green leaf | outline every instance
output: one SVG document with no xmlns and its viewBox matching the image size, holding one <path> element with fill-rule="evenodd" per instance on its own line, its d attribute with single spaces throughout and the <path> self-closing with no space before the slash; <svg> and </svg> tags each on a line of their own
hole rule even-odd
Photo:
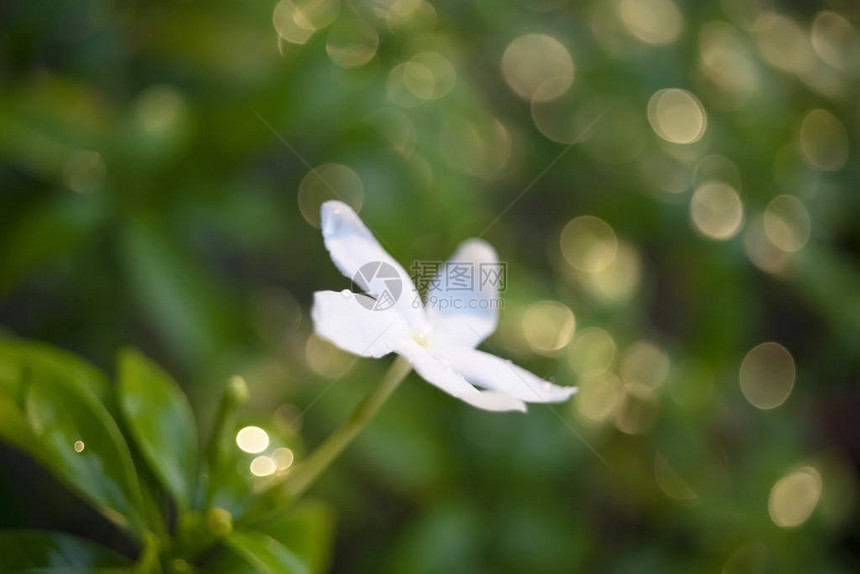
<svg viewBox="0 0 860 574">
<path fill-rule="evenodd" d="M 259 572 L 286 574 L 310 574 L 310 571 L 297 555 L 269 536 L 260 532 L 236 530 L 224 539 L 226 544 Z"/>
<path fill-rule="evenodd" d="M 22 387 L 24 379 L 28 376 L 49 376 L 61 378 L 79 389 L 103 400 L 109 396 L 109 387 L 106 376 L 99 369 L 71 353 L 46 344 L 20 340 L 3 336 L 0 340 L 0 387 L 4 387 L 18 403 L 23 404 L 23 394 Z"/>
<path fill-rule="evenodd" d="M 131 566 L 129 560 L 111 550 L 84 539 L 61 533 L 36 531 L 0 531 L 0 571 L 5 572 L 98 572 L 112 572 L 127 571 L 125 567 Z"/>
<path fill-rule="evenodd" d="M 23 451 L 28 453 L 35 458 L 40 459 L 40 454 L 36 448 L 36 441 L 31 431 L 25 415 L 21 408 L 3 388 L 0 382 L 0 439 Z"/>
<path fill-rule="evenodd" d="M 86 497 L 106 516 L 122 527 L 130 527 L 139 533 L 144 530 L 142 518 L 144 505 L 140 486 L 129 449 L 116 423 L 104 406 L 94 396 L 68 384 L 64 380 L 49 376 L 36 376 L 29 379 L 26 401 L 26 412 L 30 426 L 38 440 L 43 462 L 59 477 Z"/>
<path fill-rule="evenodd" d="M 334 535 L 335 522 L 333 513 L 330 507 L 322 502 L 312 501 L 306 501 L 301 503 L 283 517 L 259 528 L 282 544 L 292 549 L 314 573 L 325 573 L 328 569 Z"/>
<path fill-rule="evenodd" d="M 186 511 L 191 504 L 197 470 L 197 443 L 196 426 L 191 408 L 186 397 L 175 381 L 158 366 L 136 351 L 128 350 L 121 353 L 119 369 L 119 399 L 120 407 L 136 443 L 151 469 L 176 501 L 180 511 Z"/>
</svg>

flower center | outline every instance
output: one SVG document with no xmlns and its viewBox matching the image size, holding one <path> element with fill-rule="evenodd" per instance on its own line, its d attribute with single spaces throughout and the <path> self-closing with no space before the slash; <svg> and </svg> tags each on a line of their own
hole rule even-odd
<svg viewBox="0 0 860 574">
<path fill-rule="evenodd" d="M 430 344 L 429 337 L 429 333 L 425 331 L 414 331 L 412 334 L 412 339 L 421 346 L 425 348 L 428 348 Z"/>
</svg>

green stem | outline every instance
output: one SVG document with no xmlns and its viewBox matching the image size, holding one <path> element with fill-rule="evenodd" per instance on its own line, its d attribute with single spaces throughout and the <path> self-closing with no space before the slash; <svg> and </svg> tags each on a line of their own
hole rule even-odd
<svg viewBox="0 0 860 574">
<path fill-rule="evenodd" d="M 330 436 L 311 454 L 289 474 L 284 484 L 284 489 L 291 500 L 295 500 L 303 494 L 375 416 L 383 405 L 411 370 L 411 366 L 405 359 L 398 357 L 383 378 L 358 406 L 350 418 L 343 426 Z"/>
</svg>

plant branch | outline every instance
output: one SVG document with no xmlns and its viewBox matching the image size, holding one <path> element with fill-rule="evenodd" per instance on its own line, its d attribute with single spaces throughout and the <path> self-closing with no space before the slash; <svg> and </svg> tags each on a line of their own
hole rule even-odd
<svg viewBox="0 0 860 574">
<path fill-rule="evenodd" d="M 398 357 L 380 382 L 362 401 L 357 407 L 348 421 L 330 436 L 286 477 L 283 487 L 289 499 L 294 500 L 300 497 L 315 481 L 319 476 L 340 454 L 375 416 L 383 405 L 411 370 L 411 365 L 403 357 Z"/>
</svg>

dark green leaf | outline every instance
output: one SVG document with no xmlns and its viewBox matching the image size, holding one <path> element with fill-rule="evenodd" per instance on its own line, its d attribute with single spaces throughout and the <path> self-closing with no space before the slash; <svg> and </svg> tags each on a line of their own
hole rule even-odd
<svg viewBox="0 0 860 574">
<path fill-rule="evenodd" d="M 235 531 L 225 538 L 226 544 L 259 572 L 291 574 L 310 574 L 310 571 L 297 555 L 269 536 L 261 532 L 247 531 Z"/>
<path fill-rule="evenodd" d="M 26 412 L 31 427 L 38 439 L 44 462 L 62 479 L 88 498 L 105 515 L 121 526 L 141 531 L 143 527 L 141 517 L 143 506 L 142 495 L 130 452 L 116 423 L 105 408 L 94 396 L 51 376 L 36 376 L 29 382 L 26 399 Z"/>
<path fill-rule="evenodd" d="M 158 366 L 136 351 L 128 350 L 121 355 L 119 370 L 119 399 L 120 407 L 137 445 L 154 473 L 174 498 L 182 511 L 189 509 L 195 482 L 197 463 L 197 439 L 195 421 L 189 404 L 184 394 L 174 380 Z"/>
<path fill-rule="evenodd" d="M 112 572 L 125 571 L 130 564 L 129 560 L 113 551 L 86 540 L 62 533 L 35 531 L 2 531 L 0 535 L 0 572 L 32 572 L 36 571 L 51 572 Z"/>
<path fill-rule="evenodd" d="M 0 339 L 0 387 L 5 387 L 12 397 L 19 403 L 23 403 L 22 382 L 26 377 L 44 375 L 62 379 L 84 391 L 103 400 L 107 397 L 109 387 L 105 375 L 97 368 L 73 354 L 45 344 L 19 340 L 14 338 L 4 337 Z"/>
</svg>

